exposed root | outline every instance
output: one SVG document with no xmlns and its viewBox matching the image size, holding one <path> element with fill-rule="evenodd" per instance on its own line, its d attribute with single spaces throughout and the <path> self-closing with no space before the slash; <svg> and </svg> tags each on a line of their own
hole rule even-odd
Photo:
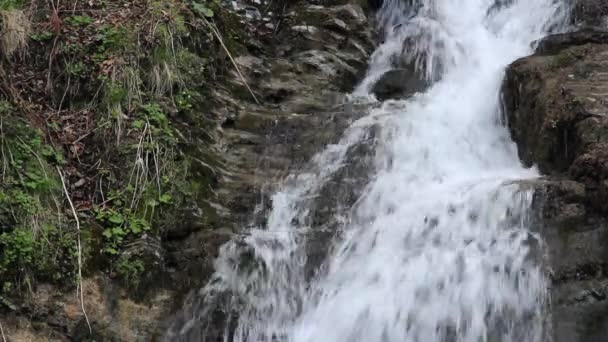
<svg viewBox="0 0 608 342">
<path fill-rule="evenodd" d="M 27 41 L 31 28 L 31 23 L 23 11 L 19 10 L 10 10 L 8 11 L 0 11 L 0 49 L 5 57 L 10 58 L 16 51 L 25 49 L 27 46 Z"/>
</svg>

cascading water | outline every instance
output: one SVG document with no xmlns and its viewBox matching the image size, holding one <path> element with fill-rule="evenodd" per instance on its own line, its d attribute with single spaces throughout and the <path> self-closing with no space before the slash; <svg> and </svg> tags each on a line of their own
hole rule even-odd
<svg viewBox="0 0 608 342">
<path fill-rule="evenodd" d="M 273 205 L 266 227 L 249 231 L 247 236 L 223 246 L 213 279 L 201 292 L 203 301 L 194 318 L 169 332 L 167 340 L 205 340 L 205 328 L 200 326 L 200 317 L 210 315 L 220 293 L 229 292 L 228 303 L 238 314 L 225 327 L 224 341 L 346 342 L 509 341 L 544 341 L 546 285 L 539 261 L 531 256 L 531 246 L 540 240 L 526 228 L 531 194 L 518 188 L 516 181 L 536 177 L 536 171 L 522 168 L 506 129 L 500 124 L 499 89 L 505 66 L 516 58 L 531 53 L 531 43 L 563 21 L 561 4 L 551 0 L 386 0 L 378 16 L 385 33 L 385 42 L 376 50 L 366 77 L 354 94 L 367 97 L 373 83 L 394 65 L 395 58 L 402 58 L 433 84 L 426 92 L 401 101 L 387 101 L 353 124 L 341 140 L 316 156 L 307 169 L 288 178 L 282 189 L 273 196 Z M 316 193 L 335 172 L 343 167 L 347 151 L 364 137 L 372 124 L 381 126 L 376 145 L 376 168 L 360 198 L 341 218 L 341 231 L 321 269 L 311 280 L 305 276 L 307 217 Z"/>
</svg>

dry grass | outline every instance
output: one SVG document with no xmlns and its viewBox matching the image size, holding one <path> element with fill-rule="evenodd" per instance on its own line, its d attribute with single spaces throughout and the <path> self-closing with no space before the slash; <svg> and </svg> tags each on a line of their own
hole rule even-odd
<svg viewBox="0 0 608 342">
<path fill-rule="evenodd" d="M 149 81 L 151 90 L 155 95 L 160 96 L 171 93 L 174 85 L 179 84 L 181 80 L 178 72 L 176 67 L 174 63 L 165 61 L 162 61 L 157 64 L 153 66 L 150 75 Z"/>
<path fill-rule="evenodd" d="M 106 91 L 111 91 L 110 87 L 117 87 L 124 92 L 124 97 L 119 100 L 114 99 L 106 104 L 108 112 L 115 123 L 115 133 L 117 138 L 116 143 L 120 145 L 120 140 L 124 132 L 124 122 L 128 117 L 128 113 L 135 109 L 136 104 L 141 102 L 141 90 L 142 81 L 139 75 L 138 67 L 136 65 L 132 66 L 117 62 L 110 73 L 109 87 Z"/>
<path fill-rule="evenodd" d="M 182 44 L 179 35 L 174 32 L 178 30 L 170 23 L 160 29 L 155 30 L 152 34 L 159 39 L 158 51 L 160 51 L 161 57 L 157 57 L 152 69 L 148 80 L 151 92 L 158 96 L 167 95 L 172 96 L 172 91 L 174 86 L 183 86 L 183 81 L 178 70 L 177 59 L 177 51 L 182 48 Z"/>
<path fill-rule="evenodd" d="M 9 10 L 7 11 L 0 11 L 0 50 L 5 57 L 9 58 L 16 52 L 20 50 L 24 50 L 27 46 L 28 37 L 31 31 L 31 22 L 23 10 Z"/>
</svg>

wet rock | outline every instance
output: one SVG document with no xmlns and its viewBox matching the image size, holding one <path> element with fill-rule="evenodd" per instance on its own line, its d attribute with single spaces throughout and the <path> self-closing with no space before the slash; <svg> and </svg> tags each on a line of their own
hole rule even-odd
<svg viewBox="0 0 608 342">
<path fill-rule="evenodd" d="M 541 211 L 542 220 L 556 226 L 569 226 L 575 223 L 580 222 L 585 219 L 586 213 L 585 203 L 586 193 L 584 184 L 567 179 L 544 179 L 534 182 L 533 186 L 536 190 L 534 204 L 537 210 Z"/>
<path fill-rule="evenodd" d="M 262 16 L 257 8 L 255 7 L 250 6 L 245 8 L 245 17 L 249 20 L 261 20 L 262 18 Z"/>
<path fill-rule="evenodd" d="M 140 300 L 146 297 L 149 291 L 161 284 L 163 279 L 165 262 L 164 257 L 164 251 L 160 241 L 148 235 L 144 234 L 142 237 L 128 245 L 120 256 L 118 260 L 119 267 L 123 267 L 123 279 L 121 279 L 124 284 L 124 288 L 128 289 L 131 293 L 131 297 Z"/>
<path fill-rule="evenodd" d="M 604 312 L 608 307 L 607 295 L 608 269 L 607 257 L 608 253 L 608 220 L 594 212 L 587 204 L 587 193 L 584 184 L 563 178 L 550 177 L 535 181 L 528 185 L 536 189 L 533 206 L 538 214 L 535 226 L 541 233 L 547 250 L 545 254 L 549 261 L 547 273 L 551 283 L 552 340 L 558 342 L 574 342 L 601 341 L 598 336 L 604 336 L 608 323 L 598 316 L 598 312 Z"/>
<path fill-rule="evenodd" d="M 296 26 L 293 26 L 291 29 L 296 32 L 303 33 L 315 34 L 319 32 L 319 31 L 315 26 L 305 25 L 300 25 Z"/>
<path fill-rule="evenodd" d="M 360 6 L 339 1 L 319 1 L 320 6 L 297 2 L 288 2 L 288 13 L 278 25 L 275 37 L 262 53 L 250 51 L 234 57 L 247 83 L 261 102 L 256 103 L 236 71 L 230 72 L 226 81 L 215 87 L 213 97 L 216 103 L 212 111 L 218 122 L 217 162 L 210 166 L 214 172 L 206 171 L 201 164 L 201 175 L 210 179 L 210 197 L 199 201 L 212 207 L 217 216 L 206 223 L 207 209 L 196 210 L 196 205 L 189 206 L 190 217 L 197 222 L 168 232 L 167 266 L 190 276 L 178 279 L 178 286 L 193 289 L 182 312 L 178 313 L 174 326 L 189 324 L 189 319 L 199 315 L 200 301 L 197 291 L 209 278 L 213 271 L 213 262 L 218 255 L 221 245 L 241 234 L 246 234 L 243 227 L 264 224 L 267 212 L 271 205 L 268 196 L 291 170 L 298 169 L 307 163 L 313 155 L 327 145 L 337 141 L 346 127 L 360 116 L 357 105 L 345 102 L 344 92 L 350 92 L 366 70 L 367 62 L 374 45 L 373 28 Z M 220 338 L 231 311 L 220 308 L 212 313 L 214 337 Z M 336 230 L 327 229 L 327 235 L 321 233 L 320 225 L 315 225 L 319 232 L 310 240 L 320 239 L 313 255 L 321 255 L 326 252 L 328 239 Z M 195 325 L 188 334 L 200 338 L 199 333 L 208 333 L 208 328 Z M 319 208 L 317 217 L 323 217 L 323 208 Z M 221 298 L 233 299 L 228 293 Z"/>
<path fill-rule="evenodd" d="M 422 80 L 414 73 L 409 69 L 393 69 L 383 74 L 380 78 L 374 85 L 372 88 L 372 93 L 381 101 L 391 98 L 403 98 L 408 97 L 418 92 L 422 92 L 429 86 L 429 82 Z"/>
<path fill-rule="evenodd" d="M 604 182 L 608 174 L 608 156 L 605 151 L 608 145 L 608 102 L 605 97 L 608 90 L 608 63 L 608 44 L 577 44 L 564 48 L 553 54 L 541 53 L 515 62 L 508 70 L 504 86 L 504 93 L 506 118 L 514 140 L 518 144 L 521 160 L 528 165 L 537 164 L 543 173 L 556 175 L 563 174 L 585 185 L 586 189 L 586 203 L 593 211 L 608 213 L 608 190 Z"/>
<path fill-rule="evenodd" d="M 608 44 L 608 32 L 602 31 L 595 29 L 586 29 L 580 31 L 551 35 L 542 39 L 537 46 L 536 53 L 546 55 L 553 55 L 557 54 L 563 50 L 574 46 L 578 46 L 588 44 Z"/>
<path fill-rule="evenodd" d="M 605 73 L 608 67 L 605 57 L 608 53 L 608 45 L 600 44 L 585 44 L 578 46 L 572 46 L 562 50 L 556 54 L 538 54 L 515 62 L 509 68 L 503 85 L 506 119 L 514 139 L 518 145 L 521 159 L 528 165 L 537 164 L 543 173 L 565 172 L 569 168 L 575 159 L 589 151 L 594 143 L 602 141 L 606 122 L 604 118 L 608 112 L 608 108 L 603 93 L 607 90 Z M 585 120 L 593 117 L 595 124 L 589 126 Z"/>
<path fill-rule="evenodd" d="M 351 22 L 355 24 L 354 26 L 359 26 L 366 25 L 368 22 L 367 17 L 361 6 L 351 3 L 331 8 L 331 13 L 335 15 L 337 18 L 342 20 L 346 22 Z"/>
<path fill-rule="evenodd" d="M 384 2 L 384 0 L 368 0 L 368 4 L 372 10 L 377 10 L 381 8 Z"/>
<path fill-rule="evenodd" d="M 347 24 L 342 20 L 337 18 L 332 18 L 324 23 L 323 26 L 331 30 L 335 31 L 339 33 L 347 33 L 349 32 L 349 28 Z"/>
<path fill-rule="evenodd" d="M 605 285 L 608 281 L 608 183 L 608 102 L 605 97 L 608 92 L 608 42 L 606 34 L 596 29 L 549 36 L 541 41 L 535 54 L 516 61 L 508 68 L 503 86 L 505 120 L 518 147 L 521 160 L 527 165 L 537 165 L 548 178 L 536 183 L 536 207 L 539 212 L 537 222 L 548 249 L 552 300 L 553 341 L 561 342 L 603 341 L 608 331 L 608 322 L 603 317 L 608 310 L 608 303 Z M 604 2 L 578 1 L 575 7 L 575 19 L 582 24 L 597 24 L 597 15 L 602 17 Z M 582 7 L 584 3 L 600 7 Z"/>
<path fill-rule="evenodd" d="M 592 27 L 599 27 L 608 28 L 608 2 L 601 0 L 575 0 L 574 3 L 572 16 L 571 16 L 573 24 L 581 26 Z"/>
</svg>

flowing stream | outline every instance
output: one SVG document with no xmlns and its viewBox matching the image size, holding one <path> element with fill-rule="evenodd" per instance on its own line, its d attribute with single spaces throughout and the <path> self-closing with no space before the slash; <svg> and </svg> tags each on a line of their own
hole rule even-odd
<svg viewBox="0 0 608 342">
<path fill-rule="evenodd" d="M 386 0 L 377 17 L 386 38 L 373 54 L 367 75 L 352 96 L 368 98 L 372 84 L 399 59 L 432 84 L 427 90 L 406 100 L 387 101 L 369 110 L 369 114 L 355 122 L 338 142 L 316 155 L 307 168 L 287 178 L 280 191 L 274 194 L 266 226 L 251 229 L 245 238 L 235 240 L 223 246 L 212 281 L 200 293 L 204 300 L 197 316 L 171 333 L 169 340 L 207 340 L 199 318 L 210 314 L 219 297 L 235 312 L 224 328 L 224 340 L 240 342 L 320 342 L 543 341 L 547 339 L 547 283 L 535 247 L 542 244 L 541 238 L 528 230 L 531 193 L 518 187 L 518 181 L 537 177 L 536 170 L 523 168 L 506 129 L 501 122 L 500 89 L 505 67 L 516 58 L 532 53 L 532 42 L 564 23 L 562 4 L 552 0 Z M 376 138 L 373 170 L 359 200 L 335 217 L 340 232 L 330 244 L 328 255 L 313 277 L 307 276 L 307 237 L 312 228 L 305 223 L 316 194 L 331 177 L 346 164 L 347 152 L 367 135 L 372 124 L 380 128 Z M 195 338 L 190 332 L 199 329 Z"/>
</svg>

